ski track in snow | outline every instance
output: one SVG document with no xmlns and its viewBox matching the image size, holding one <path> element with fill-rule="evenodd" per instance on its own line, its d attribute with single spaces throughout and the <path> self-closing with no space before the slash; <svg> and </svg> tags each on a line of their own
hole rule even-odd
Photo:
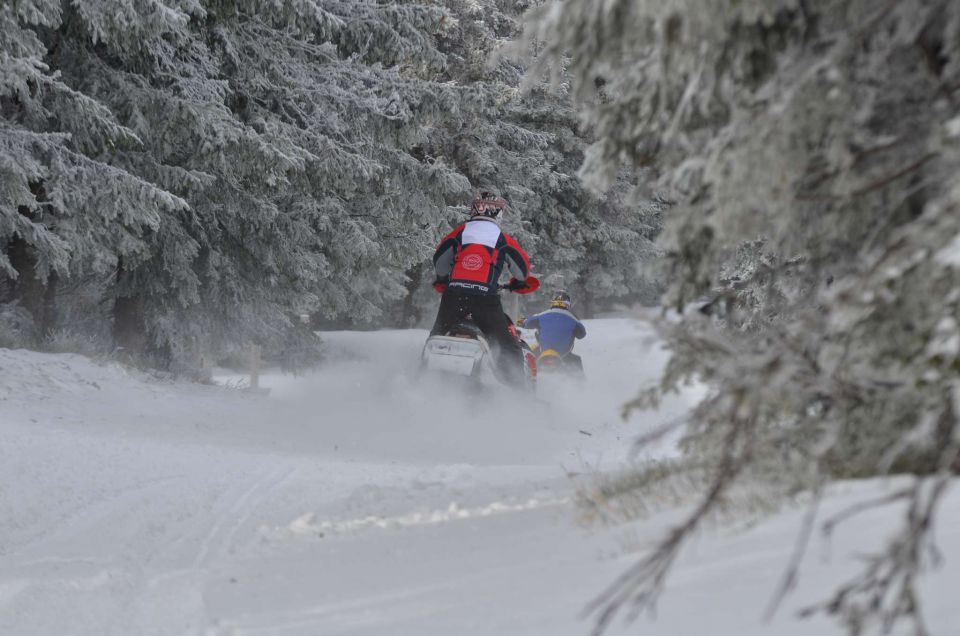
<svg viewBox="0 0 960 636">
<path fill-rule="evenodd" d="M 616 468 L 630 455 L 629 439 L 682 413 L 699 395 L 697 387 L 664 403 L 662 410 L 620 421 L 619 405 L 657 378 L 666 358 L 647 328 L 630 320 L 595 320 L 579 347 L 589 378 L 583 386 L 543 377 L 542 403 L 507 394 L 449 394 L 441 386 L 415 382 L 413 374 L 425 332 L 325 333 L 331 360 L 322 370 L 297 378 L 264 374 L 270 397 L 165 380 L 76 356 L 0 351 L 0 635 L 158 635 L 216 636 L 263 635 L 586 635 L 591 625 L 578 617 L 584 605 L 632 561 L 637 546 L 648 546 L 679 518 L 680 510 L 669 510 L 633 523 L 606 528 L 579 528 L 572 501 L 579 473 Z M 771 626 L 760 623 L 762 606 L 792 551 L 800 510 L 787 510 L 744 533 L 708 529 L 680 560 L 655 622 L 610 631 L 665 636 L 839 634 L 828 621 L 797 622 L 784 610 Z M 793 608 L 822 598 L 825 583 L 853 570 L 849 553 L 880 542 L 895 519 L 875 512 L 837 532 L 831 546 L 836 560 L 810 559 Z M 960 634 L 934 628 L 960 624 L 951 594 L 960 580 L 935 574 L 929 581 L 932 634 Z M 949 563 L 960 562 L 960 501 L 953 493 L 939 535 Z M 826 509 L 890 487 L 889 483 L 840 484 Z M 672 455 L 672 441 L 666 440 L 646 454 Z"/>
<path fill-rule="evenodd" d="M 215 512 L 216 521 L 201 542 L 199 551 L 193 563 L 193 567 L 200 567 L 206 560 L 214 540 L 219 539 L 220 546 L 230 546 L 238 530 L 253 513 L 255 507 L 247 503 L 257 495 L 261 501 L 266 496 L 295 470 L 281 467 L 263 471 L 248 482 L 244 484 L 243 492 L 238 496 L 231 495 L 225 498 L 231 501 L 228 511 L 219 513 Z M 224 534 L 223 528 L 229 524 L 231 528 Z"/>
</svg>

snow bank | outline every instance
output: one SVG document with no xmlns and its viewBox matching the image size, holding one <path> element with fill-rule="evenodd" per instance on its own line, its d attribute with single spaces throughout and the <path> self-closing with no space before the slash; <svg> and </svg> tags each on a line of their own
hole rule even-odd
<svg viewBox="0 0 960 636">
<path fill-rule="evenodd" d="M 151 384 L 146 375 L 139 374 L 133 378 L 122 365 L 114 363 L 99 364 L 83 356 L 68 354 L 48 354 L 25 350 L 13 350 L 0 348 L 0 368 L 3 374 L 0 380 L 0 400 L 10 403 L 25 405 L 37 402 L 52 402 L 58 400 L 82 399 L 105 388 L 143 390 Z"/>
</svg>

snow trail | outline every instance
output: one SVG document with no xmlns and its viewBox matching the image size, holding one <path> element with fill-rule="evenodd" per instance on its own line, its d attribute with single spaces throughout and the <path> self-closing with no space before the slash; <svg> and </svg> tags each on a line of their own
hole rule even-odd
<svg viewBox="0 0 960 636">
<path fill-rule="evenodd" d="M 549 406 L 516 397 L 447 395 L 412 378 L 425 332 L 325 333 L 332 359 L 323 369 L 298 378 L 265 374 L 269 397 L 160 379 L 79 358 L 0 349 L 0 634 L 78 635 L 183 634 L 218 636 L 249 634 L 584 635 L 590 630 L 578 613 L 630 560 L 635 547 L 648 545 L 676 519 L 676 510 L 617 527 L 585 529 L 575 524 L 573 473 L 620 466 L 633 436 L 682 412 L 697 397 L 696 389 L 665 404 L 663 411 L 620 420 L 620 404 L 657 377 L 666 357 L 647 329 L 628 320 L 589 321 L 589 337 L 578 346 L 588 373 L 586 386 L 556 384 Z M 760 621 L 762 606 L 792 548 L 798 511 L 788 511 L 744 534 L 709 532 L 680 565 L 658 621 L 642 628 L 654 636 L 697 636 L 724 624 L 744 635 L 768 633 Z M 878 539 L 884 525 L 867 516 L 870 526 L 851 525 L 855 537 L 838 534 L 838 550 Z M 956 495 L 942 535 L 948 558 L 960 558 Z M 837 567 L 813 562 L 814 585 L 800 588 L 808 601 L 821 597 L 822 580 Z M 811 623 L 797 624 L 784 612 L 775 622 L 777 635 L 810 634 Z M 869 482 L 841 488 L 831 506 L 885 486 Z M 935 586 L 931 605 L 941 626 L 956 613 Z M 836 634 L 828 623 L 815 622 L 816 633 Z M 639 628 L 616 628 L 612 633 L 635 633 Z M 668 443 L 652 452 L 673 452 Z"/>
</svg>

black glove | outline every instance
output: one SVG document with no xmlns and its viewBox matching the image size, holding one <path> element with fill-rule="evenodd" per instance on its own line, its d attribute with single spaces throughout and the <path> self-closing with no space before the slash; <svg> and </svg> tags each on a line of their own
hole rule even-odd
<svg viewBox="0 0 960 636">
<path fill-rule="evenodd" d="M 515 278 L 511 278 L 506 287 L 508 290 L 513 291 L 526 288 L 529 286 L 526 281 L 522 281 Z"/>
</svg>

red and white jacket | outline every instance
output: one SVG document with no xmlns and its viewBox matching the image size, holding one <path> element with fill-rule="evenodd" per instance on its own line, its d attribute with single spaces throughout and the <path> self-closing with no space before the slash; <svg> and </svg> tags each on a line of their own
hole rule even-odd
<svg viewBox="0 0 960 636">
<path fill-rule="evenodd" d="M 513 277 L 521 281 L 526 280 L 531 270 L 528 255 L 513 238 L 501 231 L 499 225 L 491 219 L 480 217 L 462 224 L 441 240 L 433 258 L 436 276 L 441 279 L 449 277 L 447 288 L 470 294 L 494 295 L 498 293 L 498 282 L 505 265 Z"/>
</svg>

